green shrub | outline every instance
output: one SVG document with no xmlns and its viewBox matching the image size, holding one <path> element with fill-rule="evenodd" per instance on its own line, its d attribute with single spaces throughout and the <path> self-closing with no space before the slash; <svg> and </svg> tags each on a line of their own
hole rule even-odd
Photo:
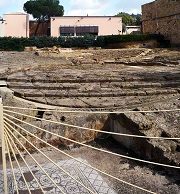
<svg viewBox="0 0 180 194">
<path fill-rule="evenodd" d="M 3 37 L 5 38 L 0 38 L 0 50 L 11 50 L 22 51 L 24 49 L 22 43 L 21 44 L 21 39 L 19 38 Z"/>
<path fill-rule="evenodd" d="M 158 34 L 152 35 L 145 34 L 143 35 L 119 35 L 103 36 L 99 36 L 97 39 L 97 45 L 105 45 L 103 46 L 110 44 L 123 42 L 127 42 L 144 41 L 151 40 L 153 39 L 158 41 L 164 39 L 164 37 L 160 35 L 156 35 Z"/>
<path fill-rule="evenodd" d="M 45 47 L 49 47 L 58 46 L 69 48 L 74 47 L 83 48 L 94 47 L 92 46 L 104 47 L 109 44 L 124 42 L 140 41 L 144 41 L 154 39 L 160 42 L 164 41 L 164 37 L 160 35 L 154 34 L 156 35 L 120 35 L 100 36 L 96 37 L 91 35 L 87 35 L 83 37 L 57 37 L 59 38 L 53 37 L 38 37 L 24 38 L 4 37 L 0 37 L 0 50 L 13 51 L 11 50 L 19 51 L 23 51 L 25 47 L 31 46 L 35 46 L 39 48 Z"/>
</svg>

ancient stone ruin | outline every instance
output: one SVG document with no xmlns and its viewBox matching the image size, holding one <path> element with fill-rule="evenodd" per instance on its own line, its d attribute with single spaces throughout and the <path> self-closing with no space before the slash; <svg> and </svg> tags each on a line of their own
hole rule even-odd
<svg viewBox="0 0 180 194">
<path fill-rule="evenodd" d="M 179 51 L 174 50 L 156 49 L 112 49 L 107 50 L 98 48 L 94 49 L 81 50 L 63 49 L 55 47 L 42 49 L 32 48 L 27 48 L 23 54 L 28 60 L 20 60 L 17 53 L 9 53 L 9 63 L 13 60 L 16 68 L 9 67 L 4 63 L 4 68 L 1 72 L 1 79 L 6 82 L 7 88 L 1 86 L 1 95 L 3 95 L 5 104 L 9 106 L 36 108 L 38 110 L 21 110 L 22 113 L 37 117 L 37 119 L 28 118 L 21 115 L 16 115 L 16 117 L 42 128 L 46 128 L 50 131 L 72 140 L 88 144 L 93 142 L 97 143 L 98 138 L 104 141 L 119 142 L 119 146 L 131 151 L 136 157 L 156 162 L 179 166 L 180 162 L 180 140 L 147 139 L 133 138 L 114 135 L 104 135 L 97 131 L 103 131 L 153 137 L 178 138 L 180 135 L 179 129 L 180 123 L 179 111 L 169 112 L 141 113 L 138 111 L 147 110 L 157 111 L 160 110 L 175 110 L 180 108 L 180 62 L 180 58 Z M 58 137 L 44 133 L 24 124 L 20 124 L 28 130 L 49 143 L 64 149 L 76 148 L 78 145 Z M 81 113 L 73 113 L 53 112 L 43 111 L 44 107 L 61 108 L 61 110 L 78 111 L 86 111 L 85 115 Z M 53 123 L 48 123 L 40 119 L 51 120 L 64 123 L 98 130 L 92 131 L 70 127 Z M 40 144 L 32 137 L 28 137 L 38 148 L 44 148 L 44 144 Z M 91 114 L 87 111 L 105 111 L 105 114 Z M 123 113 L 115 114 L 107 112 L 121 112 L 131 109 L 132 113 Z M 33 152 L 33 148 L 24 142 L 27 148 Z M 1 52 L 0 57 L 7 55 Z M 119 153 L 116 148 L 115 152 Z"/>
</svg>

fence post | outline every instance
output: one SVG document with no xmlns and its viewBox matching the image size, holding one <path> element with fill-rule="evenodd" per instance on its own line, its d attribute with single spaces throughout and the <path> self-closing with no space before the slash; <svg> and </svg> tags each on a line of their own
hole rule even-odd
<svg viewBox="0 0 180 194">
<path fill-rule="evenodd" d="M 8 190 L 7 175 L 7 171 L 6 156 L 6 150 L 5 139 L 4 128 L 3 113 L 3 108 L 2 99 L 0 96 L 0 147 L 1 161 L 3 169 L 3 174 L 4 190 L 4 194 L 8 194 Z"/>
</svg>

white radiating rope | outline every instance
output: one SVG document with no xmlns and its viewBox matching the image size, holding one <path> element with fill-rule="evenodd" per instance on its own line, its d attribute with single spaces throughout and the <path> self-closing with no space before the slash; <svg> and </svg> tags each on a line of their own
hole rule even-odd
<svg viewBox="0 0 180 194">
<path fill-rule="evenodd" d="M 27 190 L 29 194 L 33 194 L 31 192 L 28 184 L 25 177 L 20 165 L 15 153 L 14 149 L 11 144 L 8 138 L 7 141 L 10 147 L 11 152 L 12 150 L 13 156 L 15 159 L 21 174 L 26 186 Z"/>
<path fill-rule="evenodd" d="M 13 145 L 17 151 L 19 155 L 25 164 L 31 174 L 39 187 L 43 194 L 45 194 L 45 192 L 42 187 L 38 180 L 30 168 L 26 161 L 17 147 L 13 140 L 10 136 L 7 131 L 8 127 L 6 125 L 5 129 L 6 137 L 10 139 Z"/>
<path fill-rule="evenodd" d="M 138 138 L 151 139 L 168 140 L 180 140 L 180 138 L 173 138 L 159 137 L 143 136 L 137 135 L 127 134 L 119 133 L 104 131 L 93 129 L 85 127 L 82 127 L 74 125 L 69 124 L 56 121 L 43 119 L 44 118 L 39 118 L 38 119 L 38 120 L 39 120 L 52 123 L 57 124 L 64 126 L 80 129 L 91 131 L 94 131 L 95 132 L 107 134 L 120 136 L 131 137 Z M 15 114 L 31 118 L 36 119 L 38 118 L 35 117 L 28 115 L 16 112 L 5 110 L 3 111 L 6 112 Z"/>
<path fill-rule="evenodd" d="M 17 141 L 23 148 L 33 160 L 41 170 L 48 178 L 55 186 L 56 187 L 64 194 L 67 194 L 62 191 L 62 190 L 57 184 L 48 174 L 37 161 L 30 153 L 25 147 L 19 140 L 20 139 L 16 139 Z M 17 137 L 8 129 L 7 131 L 15 138 Z M 11 128 L 12 128 L 13 131 L 15 129 L 13 128 L 12 127 L 12 126 L 5 122 L 5 125 L 7 125 Z"/>
<path fill-rule="evenodd" d="M 143 188 L 127 182 L 120 179 L 107 173 L 96 168 L 76 158 L 75 158 L 72 156 L 63 151 L 60 150 L 54 146 L 53 146 L 40 138 L 31 133 L 25 129 L 18 125 L 12 121 L 6 118 L 8 122 L 9 122 L 14 125 L 20 129 L 24 131 L 28 134 L 49 146 L 57 151 L 78 162 L 81 163 L 90 168 L 107 176 L 123 183 L 133 187 L 139 189 L 148 193 L 155 194 L 156 194 L 156 193 Z M 20 135 L 26 140 L 28 140 L 23 136 L 22 136 L 15 128 L 14 131 Z M 30 142 L 29 141 L 30 145 L 32 145 L 36 150 L 36 147 Z M 5 120 L 6 124 L 10 125 L 6 122 Z"/>
<path fill-rule="evenodd" d="M 119 133 L 104 131 L 93 129 L 85 127 L 82 127 L 74 125 L 69 124 L 56 121 L 43 119 L 44 118 L 38 118 L 38 120 L 39 120 L 52 123 L 54 124 L 58 124 L 63 126 L 75 128 L 84 130 L 97 132 L 100 133 L 113 135 L 120 136 L 131 137 L 136 138 L 151 139 L 168 140 L 180 140 L 180 138 L 172 138 L 160 137 L 144 136 L 128 134 Z M 16 112 L 5 110 L 3 111 L 6 112 L 11 113 L 23 116 L 34 119 L 37 119 L 37 117 L 32 116 Z M 4 113 L 5 115 L 7 114 L 5 113 Z"/>
<path fill-rule="evenodd" d="M 92 191 L 82 183 L 75 178 L 69 173 L 63 169 L 63 168 L 58 165 L 52 160 L 47 156 L 39 149 L 37 148 L 28 140 L 21 134 L 15 129 L 12 129 L 15 131 L 23 138 L 30 144 L 40 153 L 45 157 L 57 167 L 67 175 L 72 178 L 75 182 L 79 184 L 88 191 L 93 194 L 97 194 L 97 193 Z"/>
<path fill-rule="evenodd" d="M 10 154 L 9 145 L 8 144 L 6 135 L 5 134 L 5 139 L 6 145 L 8 156 L 10 163 L 12 173 L 15 187 L 16 193 L 19 194 L 18 186 L 17 181 L 15 175 L 14 168 Z"/>
<path fill-rule="evenodd" d="M 92 114 L 113 114 L 130 113 L 151 113 L 168 112 L 175 112 L 180 111 L 180 109 L 164 110 L 153 110 L 145 111 L 147 110 L 137 111 L 130 110 L 124 111 L 81 111 L 77 110 L 73 111 L 73 110 L 55 109 L 47 109 L 27 108 L 17 107 L 7 106 L 3 106 L 4 108 L 13 109 L 24 110 L 41 111 L 50 112 L 67 113 L 75 113 Z"/>
<path fill-rule="evenodd" d="M 78 142 L 68 138 L 66 138 L 62 136 L 56 134 L 52 132 L 50 132 L 46 130 L 36 126 L 28 123 L 26 122 L 9 115 L 6 116 L 9 116 L 11 118 L 26 124 L 30 126 L 38 129 L 45 132 L 58 137 L 74 143 L 79 145 L 93 149 L 97 151 L 103 152 L 109 154 L 120 157 L 136 161 L 145 163 L 150 164 L 166 167 L 178 169 L 180 169 L 180 167 L 168 165 L 166 164 L 157 163 L 143 160 L 127 156 L 118 154 L 116 153 L 101 149 L 94 147 L 91 146 L 83 143 Z M 17 126 L 19 127 L 21 127 L 10 120 L 6 117 L 5 118 L 5 119 Z M 22 130 L 25 130 L 23 127 Z"/>
</svg>

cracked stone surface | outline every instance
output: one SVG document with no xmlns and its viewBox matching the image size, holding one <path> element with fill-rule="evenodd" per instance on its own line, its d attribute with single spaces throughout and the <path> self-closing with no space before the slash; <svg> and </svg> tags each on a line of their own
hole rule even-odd
<svg viewBox="0 0 180 194">
<path fill-rule="evenodd" d="M 113 156 L 86 148 L 84 147 L 79 148 L 74 148 L 70 150 L 66 150 L 66 154 L 67 153 L 76 158 L 82 158 L 83 161 L 87 161 L 90 165 L 96 168 L 106 172 L 120 179 L 136 185 L 142 187 L 160 194 L 179 194 L 180 190 L 179 184 L 179 180 L 180 180 L 178 171 L 176 170 L 165 168 L 165 169 L 150 165 L 146 165 L 119 157 Z M 147 193 L 132 187 L 110 178 L 102 174 L 101 176 L 100 176 L 109 187 L 111 191 L 111 188 L 115 193 L 132 194 L 143 194 Z M 54 161 L 61 164 L 69 159 L 67 157 L 55 150 L 50 148 L 44 148 L 40 150 L 42 151 L 49 157 Z M 115 142 L 111 142 L 110 146 L 112 151 L 117 151 L 123 155 L 127 155 L 132 156 L 132 154 L 129 150 L 125 150 L 122 146 L 118 146 Z M 44 157 L 38 153 L 34 152 L 32 155 L 39 163 L 45 167 L 49 164 L 49 161 Z M 37 167 L 34 166 L 34 162 L 30 156 L 23 154 L 25 159 L 32 168 L 37 170 Z M 18 169 L 17 165 L 15 161 L 13 161 L 13 165 L 15 169 Z M 24 167 L 23 161 L 19 159 L 19 162 L 22 167 Z M 76 174 L 81 177 L 81 172 Z M 8 169 L 10 169 L 10 165 L 8 163 Z M 51 167 L 49 171 L 51 175 Z M 48 181 L 49 184 L 51 185 L 50 181 Z M 51 163 L 50 166 L 54 166 Z M 25 167 L 25 173 L 27 170 Z M 35 170 L 35 173 L 39 174 Z M 24 175 L 30 175 L 28 173 Z M 54 180 L 58 181 L 57 179 Z M 1 180 L 0 183 L 2 184 Z M 70 172 L 73 173 L 73 171 Z M 0 186 L 2 188 L 1 184 Z"/>
<path fill-rule="evenodd" d="M 102 194 L 118 194 L 114 190 L 110 188 L 100 175 L 94 170 L 81 163 L 74 160 L 66 160 L 55 163 L 62 168 L 74 178 L 80 182 L 86 187 L 95 193 Z M 42 165 L 42 167 L 49 175 L 62 190 L 65 194 L 88 194 L 91 193 L 84 188 L 78 183 L 64 172 L 58 169 L 56 165 L 50 163 Z M 48 178 L 44 172 L 42 172 L 40 168 L 36 166 L 30 166 L 30 168 L 45 192 L 45 194 L 60 194 L 61 192 Z M 36 181 L 32 175 L 26 167 L 22 167 L 22 171 L 25 178 L 29 187 L 33 194 L 41 194 L 42 192 L 39 187 Z M 21 173 L 18 169 L 14 169 L 14 174 L 15 172 L 16 179 L 18 186 L 19 193 L 22 194 L 28 193 L 28 191 L 25 183 Z M 11 170 L 7 170 L 9 186 L 9 194 L 16 194 L 16 189 L 13 179 Z M 2 180 L 0 180 L 0 193 L 3 193 Z M 79 158 L 78 159 L 87 164 L 87 162 Z M 2 178 L 2 173 L 0 170 L 0 174 Z"/>
<path fill-rule="evenodd" d="M 167 98 L 171 98 L 171 96 L 179 94 L 180 79 L 179 72 L 179 62 L 180 60 L 178 51 L 171 51 L 160 49 L 123 49 L 107 50 L 103 49 L 101 50 L 76 50 L 69 52 L 61 53 L 51 56 L 52 51 L 46 50 L 46 55 L 38 56 L 34 56 L 33 53 L 23 53 L 22 56 L 17 55 L 19 58 L 23 57 L 32 58 L 30 64 L 28 65 L 27 60 L 20 62 L 17 68 L 8 69 L 5 76 L 9 88 L 14 91 L 15 95 L 29 100 L 47 104 L 72 108 L 111 109 L 134 108 L 134 105 L 142 104 L 141 105 L 148 103 L 151 104 L 159 99 Z M 4 52 L 5 57 L 10 61 L 11 57 L 16 56 L 16 53 L 11 53 L 8 57 Z M 2 60 L 2 67 L 7 66 L 4 60 Z M 16 65 L 16 60 L 12 63 Z"/>
</svg>

